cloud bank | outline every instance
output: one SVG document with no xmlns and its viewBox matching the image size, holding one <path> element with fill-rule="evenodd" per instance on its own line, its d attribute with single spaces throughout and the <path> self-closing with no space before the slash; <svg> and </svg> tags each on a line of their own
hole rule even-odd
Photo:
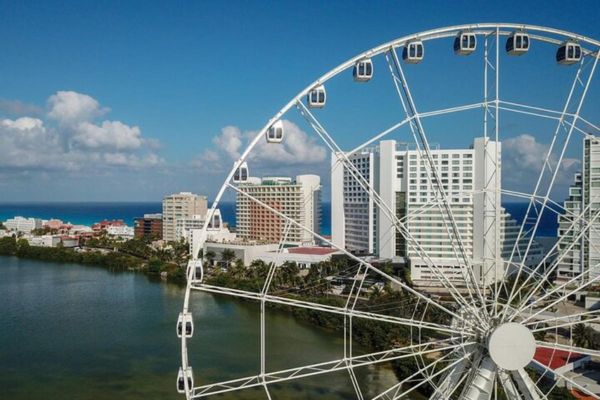
<svg viewBox="0 0 600 400">
<path fill-rule="evenodd" d="M 142 168 L 160 165 L 165 162 L 152 150 L 158 147 L 155 139 L 145 140 L 139 127 L 128 125 L 120 121 L 99 120 L 111 111 L 107 107 L 102 107 L 97 100 L 88 95 L 72 91 L 59 91 L 48 98 L 46 111 L 35 116 L 23 116 L 13 119 L 0 119 L 0 170 L 55 170 L 78 171 L 92 170 L 99 171 L 109 168 Z M 17 102 L 12 104 L 12 108 L 21 111 L 34 110 L 30 107 L 19 107 Z"/>
</svg>

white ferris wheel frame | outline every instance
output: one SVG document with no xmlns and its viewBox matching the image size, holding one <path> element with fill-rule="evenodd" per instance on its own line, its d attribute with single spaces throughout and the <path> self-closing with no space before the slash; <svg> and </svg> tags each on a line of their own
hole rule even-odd
<svg viewBox="0 0 600 400">
<path fill-rule="evenodd" d="M 496 209 L 494 219 L 489 226 L 495 230 L 495 237 L 500 238 L 500 195 L 505 194 L 530 199 L 529 205 L 508 263 L 500 259 L 499 239 L 487 244 L 495 255 L 494 268 L 503 262 L 517 267 L 516 283 L 509 288 L 495 278 L 491 315 L 511 322 L 527 309 L 532 310 L 522 322 L 535 332 L 563 327 L 571 328 L 585 317 L 595 321 L 600 315 L 594 312 L 555 318 L 551 327 L 539 327 L 539 314 L 562 301 L 572 294 L 600 281 L 600 275 L 574 290 L 567 290 L 567 285 L 583 278 L 583 273 L 557 288 L 547 290 L 539 299 L 529 302 L 556 268 L 564 253 L 543 271 L 539 269 L 550 253 L 557 251 L 562 238 L 533 270 L 524 265 L 541 219 L 539 214 L 533 228 L 525 232 L 526 221 L 532 210 L 566 212 L 549 197 L 559 168 L 552 169 L 550 162 L 555 147 L 560 155 L 555 165 L 560 166 L 572 133 L 588 134 L 578 123 L 600 132 L 600 127 L 579 115 L 600 56 L 600 41 L 574 33 L 542 26 L 508 23 L 478 23 L 439 28 L 401 37 L 363 52 L 330 70 L 301 91 L 272 117 L 252 140 L 228 173 L 212 204 L 207 217 L 210 221 L 225 191 L 230 188 L 240 196 L 245 196 L 286 222 L 284 237 L 293 225 L 346 255 L 358 265 L 357 275 L 362 272 L 363 280 L 355 280 L 344 308 L 308 302 L 269 294 L 269 286 L 275 272 L 275 263 L 271 264 L 263 290 L 259 293 L 202 284 L 204 272 L 198 248 L 192 248 L 192 257 L 186 273 L 187 281 L 182 314 L 188 315 L 192 289 L 261 301 L 261 372 L 257 375 L 195 387 L 188 387 L 188 380 L 184 379 L 186 398 L 191 399 L 253 387 L 263 387 L 267 398 L 271 399 L 268 384 L 343 370 L 348 370 L 358 400 L 364 397 L 353 368 L 409 357 L 448 350 L 446 355 L 416 371 L 413 375 L 374 398 L 400 398 L 426 382 L 436 389 L 431 399 L 454 392 L 460 384 L 480 378 L 474 374 L 454 378 L 452 372 L 465 368 L 468 359 L 474 354 L 475 336 L 491 328 L 490 322 L 480 316 L 481 307 L 489 307 L 487 295 L 474 275 L 446 195 L 431 157 L 431 151 L 421 119 L 469 110 L 484 109 L 483 128 L 485 138 L 491 137 L 489 131 L 499 140 L 499 112 L 506 111 L 557 121 L 557 126 L 533 194 L 499 189 L 482 193 Z M 295 107 L 362 188 L 371 196 L 379 209 L 393 222 L 393 226 L 407 239 L 407 243 L 427 261 L 430 268 L 459 306 L 473 314 L 475 320 L 470 320 L 435 301 L 315 232 L 239 189 L 231 183 L 236 170 L 243 164 L 270 127 Z M 444 218 L 445 229 L 453 241 L 456 260 L 463 260 L 465 266 L 463 275 L 469 298 L 465 297 L 443 274 L 406 228 L 406 220 L 400 220 L 347 158 L 405 125 L 409 126 L 419 151 L 428 162 L 428 176 L 438 184 L 440 198 L 427 205 L 446 213 L 449 221 Z M 405 115 L 404 119 L 379 133 L 349 152 L 342 151 L 327 131 L 302 101 L 305 96 L 331 79 L 353 67 L 358 61 L 381 55 L 385 57 Z M 409 42 L 453 38 L 465 31 L 484 38 L 484 68 L 483 101 L 434 111 L 418 112 L 396 51 Z M 561 45 L 566 39 L 582 44 L 582 56 L 565 105 L 561 111 L 500 100 L 500 39 L 516 31 L 526 32 L 532 41 Z M 344 315 L 344 355 L 343 359 L 267 373 L 265 363 L 265 303 L 275 303 Z M 427 306 L 437 308 L 473 331 L 467 332 L 444 325 L 356 310 L 358 295 L 368 271 L 376 273 L 410 293 Z M 399 324 L 418 329 L 430 329 L 471 339 L 458 343 L 445 339 L 356 356 L 352 352 L 352 321 L 355 317 Z M 544 393 L 520 371 L 511 379 L 508 373 L 498 368 L 494 374 L 494 386 L 500 383 L 508 396 L 521 393 L 530 399 L 545 399 L 550 392 Z M 534 277 L 542 278 L 515 309 L 509 305 L 515 299 L 517 282 L 524 271 L 529 273 L 522 288 Z M 545 347 L 598 356 L 600 352 L 557 343 L 537 342 Z M 533 360 L 545 373 L 554 373 L 573 387 L 596 398 L 600 397 L 565 376 Z M 181 369 L 186 372 L 189 366 L 186 334 L 181 336 Z M 594 217 L 570 244 L 570 249 L 578 239 L 585 236 L 600 212 Z M 427 378 L 405 390 L 402 385 L 420 374 Z M 445 368 L 433 373 L 429 371 L 451 355 L 455 356 Z M 500 284 L 509 294 L 506 303 L 499 307 Z M 528 239 L 525 255 L 519 254 L 518 242 L 527 235 Z M 565 131 L 567 138 L 561 149 L 557 140 L 561 128 Z M 551 182 L 542 194 L 541 182 L 547 172 Z M 585 59 L 593 59 L 591 70 L 583 74 Z M 583 211 L 571 222 L 571 229 L 583 219 Z M 494 39 L 495 55 L 488 49 L 488 39 Z M 206 239 L 208 224 L 204 224 L 199 237 Z M 577 84 L 584 89 L 578 99 L 574 94 Z M 498 165 L 499 155 L 497 151 L 490 155 Z M 500 188 L 499 175 L 495 173 L 495 188 Z M 525 383 L 525 388 L 515 386 L 514 380 Z M 443 378 L 438 387 L 434 381 L 437 376 Z M 534 311 L 532 306 L 541 304 L 544 308 Z M 575 99 L 576 112 L 569 111 Z M 540 303 L 548 298 L 549 304 Z"/>
</svg>

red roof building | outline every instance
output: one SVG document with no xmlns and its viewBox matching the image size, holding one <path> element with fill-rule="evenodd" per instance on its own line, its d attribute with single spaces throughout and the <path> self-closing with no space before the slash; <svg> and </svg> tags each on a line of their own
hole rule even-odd
<svg viewBox="0 0 600 400">
<path fill-rule="evenodd" d="M 115 226 L 124 226 L 126 225 L 123 220 L 118 219 L 120 220 L 104 220 L 96 223 L 92 225 L 92 229 L 95 233 L 96 232 L 104 231 L 108 229 L 108 227 Z"/>
<path fill-rule="evenodd" d="M 534 357 L 534 360 L 547 367 L 551 370 L 556 372 L 557 374 L 553 374 L 547 372 L 546 376 L 551 378 L 557 380 L 559 374 L 563 374 L 584 366 L 591 360 L 591 356 L 559 349 L 544 347 L 537 347 Z M 546 371 L 534 363 L 530 365 L 542 373 Z"/>
<path fill-rule="evenodd" d="M 316 255 L 327 255 L 339 252 L 337 249 L 329 247 L 323 247 L 314 246 L 310 247 L 298 247 L 290 248 L 286 251 L 293 254 Z"/>
</svg>

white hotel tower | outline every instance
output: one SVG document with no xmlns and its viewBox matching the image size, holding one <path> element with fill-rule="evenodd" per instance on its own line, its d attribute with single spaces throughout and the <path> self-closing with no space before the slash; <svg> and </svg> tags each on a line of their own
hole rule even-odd
<svg viewBox="0 0 600 400">
<path fill-rule="evenodd" d="M 569 197 L 564 203 L 565 213 L 558 216 L 559 227 L 558 236 L 561 241 L 559 245 L 559 255 L 561 259 L 557 269 L 557 281 L 566 282 L 588 270 L 590 274 L 584 274 L 577 284 L 581 284 L 588 280 L 597 277 L 600 272 L 600 218 L 595 216 L 600 210 L 600 138 L 593 136 L 587 136 L 583 142 L 583 172 L 575 174 L 573 185 L 569 188 Z M 585 214 L 582 218 L 578 218 L 585 209 Z M 584 227 L 589 228 L 582 233 Z M 574 243 L 575 238 L 579 239 Z"/>
<path fill-rule="evenodd" d="M 432 184 L 429 165 L 424 153 L 392 140 L 385 140 L 375 147 L 347 156 L 384 202 L 406 226 L 410 235 L 419 243 L 421 251 L 410 245 L 397 230 L 394 222 L 379 207 L 338 159 L 336 154 L 332 154 L 332 242 L 357 254 L 371 254 L 381 259 L 410 263 L 412 280 L 419 285 L 432 285 L 437 279 L 430 267 L 432 262 L 449 280 L 462 281 L 465 264 L 461 254 L 456 252 L 458 241 L 453 238 L 451 221 L 444 205 L 434 205 L 439 194 Z M 494 157 L 496 150 L 500 156 L 500 145 L 490 140 L 485 146 L 484 138 L 476 138 L 471 149 L 446 150 L 432 149 L 431 153 L 450 206 L 469 263 L 474 266 L 476 276 L 488 283 L 493 281 L 492 266 L 498 264 L 497 274 L 503 273 L 502 260 L 509 258 L 519 230 L 517 224 L 504 209 L 500 209 L 498 233 L 494 228 L 496 219 L 494 202 L 482 192 L 496 193 L 495 182 L 500 182 L 500 167 L 496 181 Z M 541 257 L 542 249 L 535 243 L 525 264 L 533 263 Z M 528 242 L 522 240 L 519 246 L 523 251 Z"/>
</svg>

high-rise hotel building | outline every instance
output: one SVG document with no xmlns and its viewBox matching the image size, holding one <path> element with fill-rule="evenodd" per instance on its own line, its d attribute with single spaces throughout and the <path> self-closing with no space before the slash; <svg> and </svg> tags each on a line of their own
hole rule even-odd
<svg viewBox="0 0 600 400">
<path fill-rule="evenodd" d="M 288 177 L 279 177 L 251 178 L 245 183 L 239 185 L 240 191 L 258 200 L 266 205 L 314 232 L 319 234 L 321 211 L 321 192 L 320 177 L 316 175 L 298 175 L 295 180 Z M 285 220 L 260 204 L 242 193 L 238 193 L 236 201 L 236 232 L 238 238 L 249 240 L 272 243 L 279 243 L 284 236 L 285 228 Z M 288 229 L 285 243 L 298 245 L 315 243 L 315 239 L 312 234 L 291 223 Z"/>
<path fill-rule="evenodd" d="M 206 197 L 187 192 L 183 192 L 164 197 L 162 204 L 163 232 L 163 240 L 168 241 L 176 241 L 180 240 L 181 236 L 178 229 L 178 224 L 181 225 L 180 221 L 198 216 L 205 217 L 207 212 L 207 201 Z"/>
<path fill-rule="evenodd" d="M 356 254 L 370 254 L 382 259 L 410 263 L 412 279 L 417 284 L 429 285 L 437 281 L 436 275 L 442 272 L 448 279 L 459 282 L 464 280 L 464 255 L 458 248 L 459 239 L 455 234 L 447 209 L 442 202 L 429 163 L 424 153 L 392 140 L 383 140 L 378 145 L 347 156 L 385 205 L 406 227 L 410 236 L 418 243 L 418 248 L 410 244 L 398 230 L 395 221 L 375 203 L 373 193 L 368 193 L 338 158 L 338 154 L 332 154 L 332 242 Z M 464 253 L 479 279 L 488 283 L 494 280 L 493 270 L 502 275 L 504 266 L 502 260 L 510 257 L 519 229 L 517 224 L 501 206 L 496 216 L 496 186 L 501 180 L 500 161 L 495 168 L 495 152 L 500 156 L 500 144 L 478 137 L 470 149 L 446 150 L 432 149 L 431 154 L 449 204 Z M 535 242 L 527 262 L 532 263 L 541 257 L 542 249 Z M 520 249 L 524 250 L 527 241 L 520 241 Z M 500 222 L 496 230 L 496 217 Z M 430 265 L 437 266 L 434 272 Z"/>
<path fill-rule="evenodd" d="M 600 211 L 600 138 L 593 136 L 587 136 L 583 142 L 583 171 L 575 174 L 574 181 L 569 190 L 569 197 L 564 203 L 564 213 L 558 216 L 559 262 L 557 269 L 557 281 L 565 282 L 584 273 L 579 281 L 573 284 L 579 284 L 596 277 L 600 274 L 600 216 L 594 220 L 595 214 Z M 585 228 L 585 232 L 581 232 Z"/>
</svg>

